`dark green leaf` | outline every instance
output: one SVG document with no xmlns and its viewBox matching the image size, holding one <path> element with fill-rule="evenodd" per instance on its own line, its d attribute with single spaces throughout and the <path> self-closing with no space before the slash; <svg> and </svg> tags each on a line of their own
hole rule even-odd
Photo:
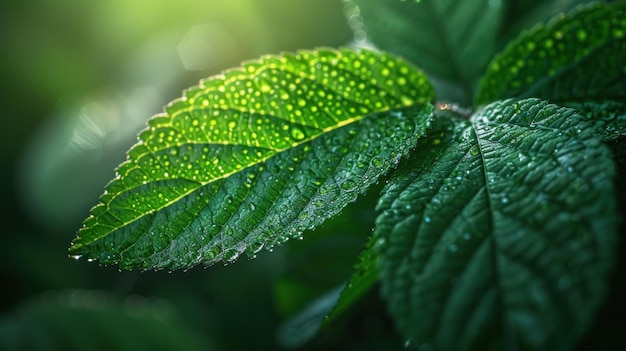
<svg viewBox="0 0 626 351">
<path fill-rule="evenodd" d="M 558 16 L 546 25 L 539 25 L 521 35 L 507 46 L 490 64 L 480 83 L 476 98 L 477 104 L 484 104 L 500 99 L 512 97 L 536 97 L 556 102 L 581 102 L 587 100 L 601 100 L 624 101 L 626 97 L 626 1 L 622 1 L 612 4 L 596 4 L 578 8 L 567 14 Z"/>
<path fill-rule="evenodd" d="M 547 21 L 562 12 L 566 12 L 579 5 L 594 2 L 599 2 L 596 0 L 504 0 L 506 9 L 506 13 L 502 24 L 503 24 L 499 38 L 499 40 L 503 48 L 512 39 L 518 36 L 521 32 L 530 28 L 538 23 Z"/>
<path fill-rule="evenodd" d="M 394 0 L 349 0 L 346 5 L 348 18 L 357 31 L 365 30 L 368 40 L 378 47 L 406 58 L 425 71 L 433 80 L 437 88 L 439 100 L 453 100 L 462 104 L 470 103 L 477 82 L 494 51 L 503 8 L 499 1 L 481 0 L 471 1 L 439 0 L 406 1 Z M 449 88 L 443 88 L 451 83 L 458 86 L 461 92 L 455 93 Z"/>
<path fill-rule="evenodd" d="M 336 303 L 326 316 L 322 325 L 323 326 L 331 322 L 337 318 L 367 293 L 378 281 L 378 273 L 376 269 L 377 257 L 373 250 L 374 240 L 373 235 L 368 242 L 365 249 L 359 256 L 352 275 L 338 297 Z"/>
<path fill-rule="evenodd" d="M 428 138 L 420 140 L 407 166 L 395 172 L 381 198 L 376 231 L 379 266 L 384 296 L 401 332 L 414 344 L 426 344 L 437 350 L 569 350 L 585 331 L 604 295 L 616 240 L 616 221 L 611 154 L 575 110 L 556 106 L 536 99 L 518 101 L 508 100 L 490 104 L 472 117 L 471 121 L 439 118 Z"/>
<path fill-rule="evenodd" d="M 314 301 L 304 309 L 281 325 L 278 331 L 278 340 L 283 347 L 288 348 L 294 348 L 302 346 L 308 341 L 315 336 L 319 328 L 325 317 L 333 308 L 336 304 L 344 287 L 342 285 L 329 291 Z"/>
<path fill-rule="evenodd" d="M 612 100 L 608 99 L 604 100 L 590 100 L 578 102 L 562 102 L 561 104 L 568 107 L 574 108 L 588 120 L 592 122 L 594 126 L 594 131 L 604 139 L 612 141 L 626 135 L 626 92 L 623 101 Z"/>
<path fill-rule="evenodd" d="M 354 271 L 347 283 L 333 289 L 314 301 L 299 313 L 285 323 L 279 332 L 279 339 L 283 345 L 290 348 L 300 346 L 315 336 L 319 329 L 338 318 L 367 293 L 378 280 L 378 272 L 376 268 L 376 257 L 373 251 L 374 238 L 372 236 L 359 256 L 354 267 Z"/>
<path fill-rule="evenodd" d="M 104 264 L 118 263 L 123 268 L 187 268 L 201 263 L 208 264 L 223 260 L 233 261 L 243 252 L 254 253 L 264 247 L 271 247 L 293 237 L 300 237 L 303 231 L 315 227 L 353 201 L 402 157 L 424 132 L 432 108 L 433 92 L 425 77 L 400 59 L 369 51 L 349 51 L 319 50 L 263 58 L 202 82 L 168 105 L 165 113 L 154 117 L 135 145 L 87 219 L 70 248 L 70 254 L 99 260 Z"/>
</svg>

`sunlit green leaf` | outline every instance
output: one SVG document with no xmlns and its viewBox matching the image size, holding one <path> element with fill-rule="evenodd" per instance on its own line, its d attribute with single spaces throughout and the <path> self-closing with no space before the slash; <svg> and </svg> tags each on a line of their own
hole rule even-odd
<svg viewBox="0 0 626 351">
<path fill-rule="evenodd" d="M 243 252 L 253 253 L 264 247 L 270 248 L 292 237 L 300 237 L 303 231 L 315 227 L 353 201 L 403 156 L 424 132 L 432 109 L 433 91 L 423 75 L 401 60 L 384 53 L 323 50 L 268 56 L 204 81 L 167 106 L 165 113 L 150 119 L 148 128 L 139 135 L 139 141 L 128 153 L 128 159 L 117 170 L 117 175 L 107 186 L 99 204 L 94 207 L 70 248 L 70 254 L 99 260 L 104 264 L 118 263 L 123 268 L 188 268 L 200 263 L 209 264 L 222 260 L 233 261 Z"/>
<path fill-rule="evenodd" d="M 368 40 L 381 49 L 403 56 L 414 63 L 432 77 L 438 88 L 438 98 L 445 100 L 454 100 L 463 104 L 470 103 L 477 82 L 494 51 L 502 14 L 503 6 L 500 1 L 480 0 L 473 1 L 439 0 L 406 1 L 394 0 L 349 0 L 347 6 L 348 20 L 353 23 L 362 19 L 362 25 L 357 23 L 356 30 L 364 30 Z M 456 85 L 459 91 L 450 88 L 449 84 Z M 356 3 L 358 11 L 351 9 Z"/>
<path fill-rule="evenodd" d="M 621 1 L 611 4 L 596 4 L 578 8 L 567 14 L 558 16 L 545 25 L 538 25 L 521 35 L 513 41 L 490 63 L 486 73 L 480 83 L 476 98 L 477 104 L 485 104 L 499 99 L 513 97 L 537 97 L 556 102 L 595 100 L 605 100 L 622 101 L 626 100 L 626 1 Z"/>
<path fill-rule="evenodd" d="M 383 291 L 398 327 L 411 344 L 427 345 L 435 350 L 501 350 L 506 349 L 569 350 L 585 331 L 605 293 L 616 241 L 616 218 L 611 154 L 576 110 L 558 107 L 536 99 L 492 103 L 468 120 L 438 118 L 428 138 L 421 139 L 407 166 L 395 172 L 383 194 L 375 233 Z"/>
</svg>

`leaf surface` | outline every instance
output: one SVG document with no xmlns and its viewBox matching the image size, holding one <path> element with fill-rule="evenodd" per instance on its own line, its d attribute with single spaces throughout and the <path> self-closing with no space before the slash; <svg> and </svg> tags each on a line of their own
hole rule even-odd
<svg viewBox="0 0 626 351">
<path fill-rule="evenodd" d="M 128 153 L 128 159 L 122 164 L 70 247 L 70 254 L 99 260 L 105 264 L 119 263 L 122 268 L 187 268 L 201 263 L 208 264 L 223 260 L 232 261 L 245 251 L 252 254 L 265 246 L 271 247 L 316 226 L 335 214 L 364 191 L 404 155 L 424 132 L 432 109 L 433 91 L 423 74 L 397 58 L 369 51 L 321 50 L 265 57 L 204 81 L 167 106 L 164 113 L 151 119 L 148 128 L 139 135 L 139 141 Z"/>
<path fill-rule="evenodd" d="M 622 101 L 608 99 L 590 100 L 578 102 L 562 102 L 561 105 L 575 109 L 589 121 L 593 123 L 594 132 L 605 140 L 610 141 L 614 141 L 621 137 L 626 136 L 626 93 Z"/>
<path fill-rule="evenodd" d="M 556 106 L 537 99 L 509 100 L 492 103 L 474 115 L 470 121 L 438 118 L 428 138 L 421 139 L 406 166 L 397 170 L 384 191 L 378 208 L 381 212 L 375 233 L 383 293 L 400 330 L 411 342 L 440 350 L 496 350 L 507 349 L 568 350 L 584 332 L 604 295 L 616 240 L 616 218 L 611 154 L 575 110 Z"/>
<path fill-rule="evenodd" d="M 378 272 L 376 268 L 376 257 L 373 250 L 374 242 L 372 236 L 359 256 L 353 268 L 353 272 L 347 283 L 331 290 L 322 296 L 315 300 L 299 313 L 289 320 L 279 329 L 278 336 L 279 340 L 284 347 L 293 348 L 301 346 L 315 336 L 319 330 L 337 319 L 371 290 L 378 280 Z"/>
<path fill-rule="evenodd" d="M 558 16 L 545 25 L 538 25 L 528 31 L 523 33 L 493 59 L 480 83 L 476 98 L 476 104 L 485 104 L 495 100 L 513 97 L 535 97 L 549 100 L 553 102 L 580 102 L 590 100 L 603 100 L 624 101 L 626 97 L 626 1 L 620 1 L 612 4 L 598 3 L 577 8 L 565 15 Z"/>
<path fill-rule="evenodd" d="M 337 318 L 347 310 L 366 294 L 378 281 L 378 273 L 376 269 L 377 257 L 373 249 L 374 243 L 374 236 L 367 243 L 365 248 L 358 257 L 357 262 L 354 266 L 352 275 L 338 297 L 336 302 L 333 307 L 325 317 L 321 327 L 323 327 Z"/>
<path fill-rule="evenodd" d="M 500 45 L 503 47 L 522 32 L 532 27 L 540 22 L 546 22 L 558 14 L 569 11 L 577 6 L 594 2 L 599 2 L 596 0 L 505 0 L 506 13 L 503 20 L 503 24 L 499 38 Z"/>
<path fill-rule="evenodd" d="M 396 0 L 352 0 L 347 2 L 348 19 L 356 30 L 364 30 L 368 40 L 381 49 L 397 54 L 409 60 L 425 71 L 441 89 L 438 89 L 438 99 L 449 100 L 453 99 L 462 104 L 470 102 L 476 84 L 488 62 L 495 51 L 496 40 L 503 10 L 501 3 L 487 0 L 467 1 L 439 0 L 404 1 Z M 459 96 L 448 87 L 450 84 L 457 85 L 460 90 Z M 354 5 L 358 5 L 358 11 L 353 10 Z"/>
</svg>

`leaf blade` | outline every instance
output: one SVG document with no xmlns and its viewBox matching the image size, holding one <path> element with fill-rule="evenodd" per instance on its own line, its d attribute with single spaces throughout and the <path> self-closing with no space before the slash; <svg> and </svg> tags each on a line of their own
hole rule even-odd
<svg viewBox="0 0 626 351">
<path fill-rule="evenodd" d="M 438 135 L 423 139 L 409 161 L 413 168 L 396 172 L 381 200 L 375 234 L 379 239 L 381 284 L 391 312 L 405 337 L 441 350 L 498 349 L 509 347 L 526 347 L 534 349 L 568 349 L 583 334 L 604 294 L 616 236 L 615 204 L 612 195 L 612 163 L 610 153 L 572 111 L 533 99 L 516 102 L 510 100 L 491 104 L 470 121 L 439 121 Z M 419 147 L 432 142 L 438 138 L 448 138 L 424 149 Z"/>
<path fill-rule="evenodd" d="M 329 310 L 320 326 L 322 328 L 329 324 L 340 316 L 366 294 L 370 291 L 373 286 L 378 282 L 378 273 L 376 269 L 377 261 L 377 257 L 373 249 L 374 243 L 372 236 L 366 244 L 366 246 L 357 259 L 357 261 L 353 268 L 353 272 L 348 281 L 341 291 L 336 301 L 331 310 Z"/>
<path fill-rule="evenodd" d="M 117 176 L 106 188 L 100 202 L 85 221 L 70 249 L 71 255 L 85 255 L 107 264 L 120 262 L 120 268 L 187 268 L 200 263 L 210 264 L 224 259 L 231 261 L 248 248 L 253 253 L 265 245 L 274 245 L 319 224 L 323 219 L 336 213 L 405 153 L 424 130 L 429 113 L 432 89 L 423 75 L 402 61 L 388 55 L 365 51 L 358 53 L 351 51 L 318 50 L 294 55 L 268 56 L 202 82 L 166 107 L 166 112 L 150 120 L 147 129 L 140 133 L 140 142 L 129 151 L 127 160 L 117 170 Z M 369 139 L 379 137 L 386 132 L 390 139 L 375 146 Z M 276 203 L 281 194 L 290 200 Z M 351 162 L 358 161 L 361 168 L 352 168 Z M 306 194 L 306 198 L 298 200 L 298 193 Z"/>
<path fill-rule="evenodd" d="M 354 0 L 347 3 L 358 5 L 358 16 L 362 17 L 362 24 L 358 24 L 357 30 L 365 31 L 368 40 L 381 49 L 395 53 L 408 59 L 422 69 L 436 82 L 441 81 L 438 91 L 439 100 L 452 100 L 465 104 L 470 103 L 478 80 L 494 51 L 503 11 L 501 4 L 484 0 L 476 1 L 420 0 L 422 1 L 374 0 Z M 449 84 L 456 85 L 454 89 L 445 88 Z"/>
<path fill-rule="evenodd" d="M 513 97 L 521 98 L 532 97 L 547 99 L 554 102 L 579 101 L 594 99 L 609 99 L 621 101 L 626 94 L 626 67 L 624 63 L 626 56 L 626 3 L 621 0 L 612 4 L 599 3 L 579 7 L 566 14 L 558 15 L 545 25 L 539 25 L 520 35 L 492 60 L 479 84 L 476 100 L 477 105 L 488 103 L 495 100 Z"/>
</svg>

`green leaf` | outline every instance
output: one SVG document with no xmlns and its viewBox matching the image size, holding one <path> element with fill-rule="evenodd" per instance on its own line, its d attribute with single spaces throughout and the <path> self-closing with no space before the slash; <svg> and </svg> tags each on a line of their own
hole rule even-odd
<svg viewBox="0 0 626 351">
<path fill-rule="evenodd" d="M 379 206 L 380 214 L 375 232 L 382 289 L 398 328 L 414 344 L 426 344 L 437 350 L 499 350 L 506 349 L 569 350 L 585 331 L 605 293 L 616 241 L 616 214 L 612 180 L 614 169 L 610 152 L 575 111 L 535 99 L 518 101 L 510 100 L 492 103 L 474 115 L 470 121 L 439 117 L 430 135 L 419 142 L 406 167 L 397 170 L 384 191 Z"/>
<path fill-rule="evenodd" d="M 335 320 L 350 308 L 360 299 L 367 294 L 378 280 L 378 272 L 376 268 L 376 256 L 373 250 L 374 241 L 372 236 L 359 256 L 353 272 L 348 282 L 329 291 L 311 303 L 299 313 L 282 325 L 278 333 L 279 340 L 284 347 L 293 348 L 301 346 L 314 337 L 319 330 Z"/>
<path fill-rule="evenodd" d="M 539 25 L 522 34 L 493 59 L 480 83 L 476 98 L 476 104 L 484 104 L 500 99 L 512 97 L 537 97 L 558 103 L 575 101 L 598 100 L 624 101 L 626 97 L 626 1 L 621 1 L 611 4 L 595 4 L 578 8 L 565 15 L 558 16 L 545 25 Z"/>
<path fill-rule="evenodd" d="M 544 22 L 549 20 L 560 13 L 568 11 L 579 5 L 599 1 L 595 0 L 506 0 L 506 12 L 499 37 L 499 41 L 503 47 L 525 30 L 530 28 L 540 22 Z"/>
<path fill-rule="evenodd" d="M 328 291 L 313 301 L 283 324 L 278 332 L 278 338 L 282 346 L 289 348 L 300 347 L 316 335 L 319 330 L 338 318 L 366 294 L 367 294 L 378 280 L 378 272 L 376 268 L 376 257 L 373 249 L 374 241 L 371 236 L 357 259 L 357 263 L 353 267 L 353 272 L 348 281 Z"/>
<path fill-rule="evenodd" d="M 395 0 L 348 0 L 346 7 L 349 21 L 357 31 L 365 31 L 368 40 L 381 49 L 397 54 L 409 60 L 425 71 L 436 83 L 439 100 L 453 100 L 465 105 L 470 104 L 477 82 L 494 52 L 503 9 L 500 1 L 480 0 L 473 1 L 439 0 L 405 1 Z M 455 92 L 446 85 L 455 84 L 460 91 Z"/>
<path fill-rule="evenodd" d="M 314 301 L 301 311 L 281 325 L 277 332 L 277 338 L 281 346 L 285 348 L 292 349 L 297 348 L 302 346 L 315 336 L 326 316 L 333 308 L 337 302 L 344 287 L 342 285 L 329 291 Z"/>
<path fill-rule="evenodd" d="M 354 271 L 351 276 L 348 282 L 342 290 L 336 302 L 333 307 L 325 317 L 321 326 L 323 327 L 337 318 L 352 306 L 370 290 L 378 280 L 378 271 L 376 270 L 377 256 L 374 252 L 374 237 L 372 236 L 362 253 L 360 254 L 354 267 Z"/>
<path fill-rule="evenodd" d="M 612 100 L 608 99 L 605 100 L 601 99 L 596 101 L 592 100 L 577 102 L 564 102 L 560 104 L 567 107 L 574 108 L 589 121 L 593 123 L 594 131 L 605 140 L 612 141 L 626 135 L 626 93 L 623 101 Z"/>
<path fill-rule="evenodd" d="M 164 113 L 151 119 L 148 128 L 139 135 L 139 141 L 128 153 L 128 159 L 118 167 L 116 177 L 108 184 L 98 204 L 92 210 L 69 250 L 71 255 L 96 259 L 105 264 L 119 263 L 121 268 L 188 268 L 201 263 L 208 265 L 222 260 L 233 261 L 243 252 L 253 254 L 264 247 L 270 248 L 322 223 L 362 193 L 415 145 L 417 139 L 423 134 L 432 109 L 433 91 L 423 75 L 401 60 L 382 53 L 326 50 L 265 57 L 204 81 L 167 106 Z"/>
</svg>

